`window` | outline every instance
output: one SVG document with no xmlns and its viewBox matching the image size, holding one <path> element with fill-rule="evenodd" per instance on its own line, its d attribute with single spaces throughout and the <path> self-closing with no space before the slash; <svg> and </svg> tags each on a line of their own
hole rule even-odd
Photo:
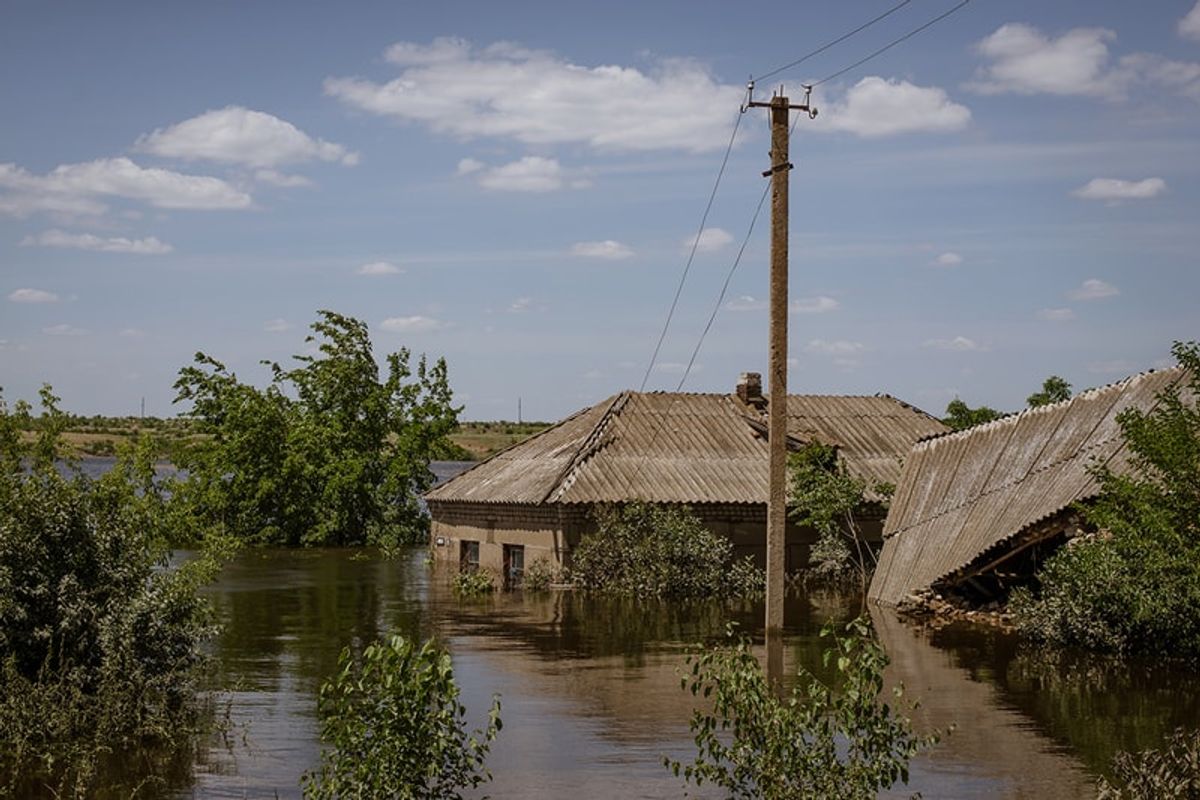
<svg viewBox="0 0 1200 800">
<path fill-rule="evenodd" d="M 464 571 L 473 571 L 478 570 L 480 557 L 479 550 L 479 541 L 473 541 L 463 540 L 460 544 L 460 569 Z"/>
<path fill-rule="evenodd" d="M 523 581 L 524 567 L 524 545 L 504 545 L 503 552 L 505 581 L 509 588 L 519 587 Z"/>
</svg>

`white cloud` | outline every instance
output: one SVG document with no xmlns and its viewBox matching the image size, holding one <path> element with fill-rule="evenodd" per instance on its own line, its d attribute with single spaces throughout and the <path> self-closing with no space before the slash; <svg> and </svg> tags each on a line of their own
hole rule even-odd
<svg viewBox="0 0 1200 800">
<path fill-rule="evenodd" d="M 848 90 L 844 97 L 827 103 L 817 120 L 816 130 L 848 132 L 864 138 L 870 138 L 918 132 L 952 132 L 964 129 L 970 123 L 971 113 L 967 107 L 950 101 L 946 92 L 939 87 L 921 87 L 906 81 L 870 76 L 861 80 Z"/>
<path fill-rule="evenodd" d="M 376 261 L 361 265 L 356 271 L 357 275 L 370 276 L 381 276 L 385 275 L 398 274 L 404 271 L 400 266 L 384 261 Z"/>
<path fill-rule="evenodd" d="M 970 87 L 985 94 L 1012 93 L 1024 94 L 1095 95 L 1112 94 L 1115 90 L 1112 77 L 1108 72 L 1109 51 L 1106 43 L 1117 38 L 1112 31 L 1100 28 L 1074 28 L 1056 39 L 1051 39 L 1032 26 L 1020 23 L 1010 23 L 1002 26 L 977 44 L 977 51 L 992 63 L 981 69 Z"/>
<path fill-rule="evenodd" d="M 456 174 L 460 175 L 465 175 L 477 172 L 483 169 L 486 165 L 482 162 L 473 158 L 468 157 L 460 160 L 457 165 Z"/>
<path fill-rule="evenodd" d="M 354 165 L 359 157 L 341 145 L 310 137 L 291 123 L 270 114 L 237 106 L 211 111 L 140 137 L 135 144 L 136 149 L 156 155 L 187 160 L 206 160 L 265 168 L 277 167 L 283 164 L 319 160 Z"/>
<path fill-rule="evenodd" d="M 50 229 L 36 236 L 28 236 L 21 240 L 21 245 L 80 249 L 92 251 L 146 255 L 160 255 L 172 252 L 174 247 L 152 236 L 140 239 L 131 239 L 123 237 L 114 237 L 104 238 L 85 233 L 74 234 L 55 229 Z"/>
<path fill-rule="evenodd" d="M 632 257 L 634 253 L 631 248 L 615 240 L 579 242 L 571 246 L 571 254 L 580 257 L 612 260 L 622 260 Z"/>
<path fill-rule="evenodd" d="M 387 50 L 386 59 L 401 69 L 398 77 L 384 84 L 360 78 L 327 78 L 324 92 L 349 105 L 371 113 L 424 124 L 436 131 L 461 138 L 498 137 L 539 145 L 584 143 L 601 150 L 628 151 L 671 149 L 701 152 L 724 148 L 729 136 L 730 113 L 745 93 L 740 85 L 720 85 L 703 66 L 691 60 L 661 59 L 648 71 L 614 65 L 588 66 L 573 64 L 549 52 L 528 50 L 506 42 L 479 49 L 459 39 L 435 39 L 430 45 L 402 41 Z M 688 97 L 688 101 L 664 115 L 661 98 L 671 96 Z"/>
<path fill-rule="evenodd" d="M 401 317 L 393 317 L 385 319 L 380 323 L 380 327 L 386 331 L 398 333 L 419 333 L 439 330 L 446 327 L 446 323 L 433 318 L 417 315 Z"/>
<path fill-rule="evenodd" d="M 59 298 L 57 294 L 44 290 L 32 288 L 22 288 L 12 291 L 7 297 L 11 302 L 32 304 L 49 303 L 57 302 Z"/>
<path fill-rule="evenodd" d="M 1200 1 L 1188 12 L 1189 13 L 1178 22 L 1178 32 L 1183 37 L 1195 40 L 1200 41 Z"/>
<path fill-rule="evenodd" d="M 1097 279 L 1087 279 L 1079 287 L 1069 292 L 1068 297 L 1073 300 L 1080 301 L 1086 301 L 1102 299 L 1119 295 L 1118 288 L 1104 281 Z"/>
<path fill-rule="evenodd" d="M 949 339 L 933 339 L 927 340 L 923 343 L 923 347 L 950 351 L 961 352 L 978 351 L 983 349 L 977 342 L 967 337 L 959 335 Z"/>
<path fill-rule="evenodd" d="M 292 326 L 289 322 L 281 318 L 276 318 L 266 321 L 263 325 L 263 330 L 272 333 L 278 333 L 290 330 Z"/>
<path fill-rule="evenodd" d="M 736 312 L 759 311 L 767 309 L 767 302 L 763 300 L 759 300 L 749 295 L 742 295 L 726 303 L 725 309 Z"/>
<path fill-rule="evenodd" d="M 63 323 L 41 329 L 44 334 L 54 336 L 81 336 L 89 334 L 87 330 Z"/>
<path fill-rule="evenodd" d="M 561 189 L 565 184 L 563 171 L 559 162 L 555 159 L 536 156 L 527 156 L 511 163 L 479 171 L 479 184 L 485 188 L 500 191 L 545 192 Z"/>
<path fill-rule="evenodd" d="M 1076 28 L 1054 40 L 1028 24 L 1010 23 L 1003 26 L 977 44 L 977 51 L 992 63 L 979 70 L 969 88 L 987 94 L 1012 93 L 1094 96 L 1109 99 L 1124 99 L 1132 86 L 1140 84 L 1166 89 L 1200 101 L 1200 64 L 1170 60 L 1156 54 L 1136 53 L 1123 56 L 1114 64 L 1110 62 L 1109 43 L 1117 38 L 1113 31 L 1100 28 Z"/>
<path fill-rule="evenodd" d="M 87 214 L 103 213 L 105 206 L 95 200 L 94 196 L 112 196 L 141 201 L 160 208 L 208 210 L 248 208 L 252 202 L 251 197 L 223 180 L 214 177 L 190 175 L 157 168 L 142 168 L 128 158 L 120 157 L 58 166 L 44 175 L 35 175 L 13 164 L 0 164 L 0 189 L 7 189 L 8 193 L 0 195 L 0 212 L 23 216 L 39 211 L 52 211 Z"/>
<path fill-rule="evenodd" d="M 802 349 L 806 352 L 816 354 L 839 357 L 843 358 L 857 354 L 865 350 L 865 345 L 856 341 L 815 339 L 808 342 Z"/>
<path fill-rule="evenodd" d="M 511 313 L 522 313 L 530 309 L 533 302 L 533 298 L 526 296 L 515 298 L 515 300 L 510 304 L 508 311 Z"/>
<path fill-rule="evenodd" d="M 1102 200 L 1111 202 L 1134 199 L 1146 199 L 1155 197 L 1166 189 L 1166 182 L 1158 176 L 1137 181 L 1133 181 L 1109 178 L 1096 178 L 1071 193 L 1075 196 L 1084 199 Z"/>
<path fill-rule="evenodd" d="M 312 185 L 312 181 L 304 176 L 283 173 L 272 169 L 258 169 L 254 174 L 255 180 L 261 183 L 286 188 L 306 187 Z"/>
<path fill-rule="evenodd" d="M 1051 308 L 1041 309 L 1038 313 L 1038 317 L 1043 320 L 1058 322 L 1069 321 L 1075 319 L 1075 312 L 1070 308 L 1062 307 L 1064 308 Z"/>
<path fill-rule="evenodd" d="M 932 266 L 945 267 L 955 267 L 961 265 L 964 260 L 962 256 L 954 252 L 944 252 L 935 258 L 931 263 Z"/>
<path fill-rule="evenodd" d="M 698 252 L 711 252 L 719 250 L 731 244 L 734 240 L 732 234 L 721 228 L 714 227 L 703 229 L 697 236 L 689 237 L 684 243 L 684 248 L 689 251 L 694 245 Z"/>
<path fill-rule="evenodd" d="M 790 302 L 789 309 L 790 313 L 811 314 L 817 314 L 830 312 L 840 308 L 840 303 L 836 299 L 825 296 L 814 296 L 816 297 L 798 298 Z"/>
</svg>

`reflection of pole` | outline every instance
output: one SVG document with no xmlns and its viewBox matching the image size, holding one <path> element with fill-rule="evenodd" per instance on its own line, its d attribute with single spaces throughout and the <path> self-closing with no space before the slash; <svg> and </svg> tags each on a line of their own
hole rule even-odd
<svg viewBox="0 0 1200 800">
<path fill-rule="evenodd" d="M 766 546 L 766 603 L 765 626 L 768 656 L 768 680 L 777 683 L 782 679 L 782 650 L 781 633 L 784 623 L 787 461 L 786 441 L 787 436 L 788 244 L 788 204 L 789 172 L 792 168 L 789 158 L 789 113 L 793 108 L 815 117 L 807 96 L 804 104 L 792 106 L 782 92 L 767 103 L 747 102 L 746 107 L 766 107 L 770 109 L 771 139 L 771 168 L 764 175 L 772 178 L 772 218 L 770 244 L 769 353 L 769 417 L 768 421 L 769 475 Z"/>
</svg>

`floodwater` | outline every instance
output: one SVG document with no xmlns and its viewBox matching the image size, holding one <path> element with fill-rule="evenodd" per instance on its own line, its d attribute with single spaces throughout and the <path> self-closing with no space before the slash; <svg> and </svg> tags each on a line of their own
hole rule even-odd
<svg viewBox="0 0 1200 800">
<path fill-rule="evenodd" d="M 447 578 L 426 566 L 424 550 L 415 547 L 393 561 L 350 550 L 248 550 L 241 553 L 208 591 L 224 628 L 213 644 L 213 686 L 225 688 L 231 729 L 199 750 L 193 773 L 174 785 L 176 797 L 300 797 L 300 776 L 318 764 L 320 750 L 315 705 L 319 685 L 334 673 L 340 649 L 393 633 L 422 638 L 434 636 L 449 649 L 471 722 L 481 726 L 493 694 L 500 694 L 504 726 L 487 762 L 495 779 L 472 796 L 503 798 L 667 798 L 684 796 L 684 785 L 662 767 L 662 758 L 687 759 L 693 755 L 688 725 L 694 698 L 680 689 L 679 671 L 693 642 L 720 640 L 730 620 L 751 632 L 761 623 L 762 605 L 637 603 L 565 593 L 503 593 L 481 600 L 459 600 L 449 589 Z M 903 682 L 908 697 L 921 703 L 912 715 L 921 730 L 956 728 L 935 747 L 913 761 L 910 784 L 892 793 L 898 798 L 919 790 L 925 798 L 1095 797 L 1095 779 L 1117 750 L 1153 747 L 1175 726 L 1200 723 L 1200 683 L 1189 669 L 1137 662 L 1118 664 L 1083 655 L 1033 650 L 1004 633 L 959 624 L 934 631 L 914 629 L 876 608 L 870 617 L 891 659 L 887 680 Z M 817 593 L 790 598 L 784 665 L 791 673 L 799 664 L 821 673 L 819 629 L 828 620 L 848 620 L 860 611 L 853 598 Z"/>
</svg>

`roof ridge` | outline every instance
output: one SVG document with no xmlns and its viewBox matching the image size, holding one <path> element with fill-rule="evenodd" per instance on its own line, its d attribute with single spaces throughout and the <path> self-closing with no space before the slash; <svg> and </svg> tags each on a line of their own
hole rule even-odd
<svg viewBox="0 0 1200 800">
<path fill-rule="evenodd" d="M 489 456 L 475 463 L 470 467 L 438 485 L 430 488 L 423 496 L 438 491 L 456 481 L 460 478 L 489 463 L 512 450 L 547 435 L 564 424 L 592 410 L 598 403 L 580 409 L 555 423 L 521 440 L 514 442 Z"/>
<path fill-rule="evenodd" d="M 573 474 L 581 467 L 596 448 L 606 429 L 610 420 L 619 415 L 627 404 L 632 393 L 627 390 L 614 396 L 608 407 L 589 433 L 583 440 L 571 460 L 555 479 L 546 493 L 541 502 L 545 503 L 557 498 L 573 482 Z"/>
</svg>

